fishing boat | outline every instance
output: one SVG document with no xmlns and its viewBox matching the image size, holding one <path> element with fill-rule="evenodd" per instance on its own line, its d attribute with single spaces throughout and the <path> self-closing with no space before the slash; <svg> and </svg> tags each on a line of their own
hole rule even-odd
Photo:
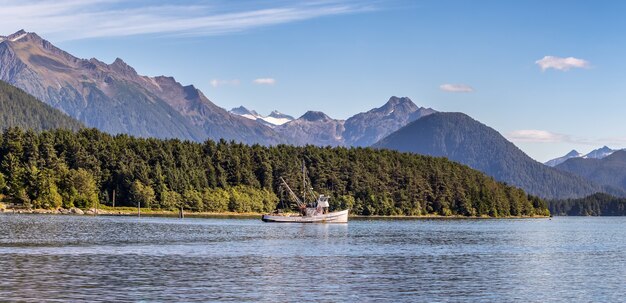
<svg viewBox="0 0 626 303">
<path fill-rule="evenodd" d="M 324 195 L 319 195 L 315 201 L 311 203 L 306 203 L 306 190 L 303 190 L 303 196 L 301 200 L 289 186 L 285 180 L 281 177 L 280 179 L 283 185 L 287 190 L 295 202 L 299 212 L 297 213 L 279 213 L 277 212 L 263 215 L 261 220 L 265 222 L 286 223 L 347 223 L 349 210 L 345 210 L 334 212 L 329 212 L 329 197 Z M 306 171 L 303 164 L 303 188 L 306 189 Z"/>
</svg>

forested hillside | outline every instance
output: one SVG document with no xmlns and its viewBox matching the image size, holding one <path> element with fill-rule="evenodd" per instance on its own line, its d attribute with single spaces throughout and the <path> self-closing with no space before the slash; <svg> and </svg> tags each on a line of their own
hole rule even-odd
<svg viewBox="0 0 626 303">
<path fill-rule="evenodd" d="M 557 169 L 571 173 L 582 177 L 592 182 L 603 185 L 621 189 L 626 191 L 626 151 L 622 150 L 618 150 L 609 155 L 601 159 L 589 158 L 576 158 L 570 159 L 554 167 Z"/>
<path fill-rule="evenodd" d="M 32 96 L 19 89 L 0 80 L 0 129 L 5 129 L 9 127 L 18 127 L 29 128 L 37 131 L 44 130 L 62 128 L 76 130 L 82 127 L 81 123 L 36 99 Z"/>
<path fill-rule="evenodd" d="M 145 207 L 171 209 L 182 205 L 191 211 L 214 211 L 261 212 L 274 210 L 283 194 L 279 184 L 279 177 L 285 177 L 296 192 L 300 192 L 300 162 L 305 162 L 311 187 L 317 192 L 332 195 L 332 209 L 351 209 L 353 214 L 370 215 L 444 215 L 495 216 L 544 215 L 548 214 L 545 202 L 516 188 L 499 183 L 477 171 L 446 159 L 414 155 L 393 151 L 364 148 L 296 147 L 283 145 L 268 147 L 257 145 L 249 146 L 236 143 L 207 141 L 202 144 L 176 140 L 140 139 L 122 135 L 112 136 L 93 129 L 83 129 L 76 133 L 64 129 L 39 133 L 12 128 L 5 131 L 0 139 L 0 187 L 6 198 L 40 208 L 73 207 L 91 207 L 96 203 L 111 205 L 115 191 L 116 205 L 134 206 L 138 201 Z"/>
<path fill-rule="evenodd" d="M 584 198 L 576 199 L 556 200 L 548 202 L 550 212 L 555 215 L 562 216 L 626 216 L 626 198 L 619 198 L 606 194 L 598 193 Z"/>
<path fill-rule="evenodd" d="M 432 114 L 417 120 L 398 130 L 374 145 L 375 147 L 440 157 L 445 157 L 471 167 L 492 176 L 497 180 L 522 188 L 529 193 L 545 198 L 559 199 L 584 197 L 597 192 L 606 192 L 618 195 L 626 195 L 621 189 L 595 184 L 581 177 L 546 166 L 534 160 L 527 155 L 495 130 L 481 123 L 462 113 L 440 113 Z"/>
</svg>

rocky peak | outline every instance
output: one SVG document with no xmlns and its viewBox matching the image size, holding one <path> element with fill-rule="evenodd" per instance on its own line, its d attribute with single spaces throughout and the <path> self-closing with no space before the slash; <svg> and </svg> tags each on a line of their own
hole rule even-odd
<svg viewBox="0 0 626 303">
<path fill-rule="evenodd" d="M 286 119 L 293 120 L 295 119 L 291 116 L 286 114 L 284 114 L 276 110 L 273 110 L 268 117 L 271 117 L 279 119 Z"/>
<path fill-rule="evenodd" d="M 330 120 L 330 117 L 329 117 L 325 114 L 323 112 L 317 111 L 307 111 L 304 115 L 299 118 L 300 119 L 313 122 L 314 121 Z"/>
<path fill-rule="evenodd" d="M 247 108 L 243 106 L 239 106 L 239 107 L 231 109 L 230 112 L 237 115 L 247 115 L 258 116 L 258 114 L 256 111 L 247 109 Z"/>
<path fill-rule="evenodd" d="M 137 74 L 136 70 L 127 64 L 121 59 L 120 58 L 116 58 L 116 60 L 110 65 L 109 65 L 112 70 L 126 76 L 136 76 Z"/>
<path fill-rule="evenodd" d="M 567 155 L 566 153 L 565 157 L 576 157 L 580 155 L 580 153 L 578 151 L 574 150 L 570 151 Z"/>
<path fill-rule="evenodd" d="M 396 110 L 400 110 L 404 112 L 414 112 L 419 108 L 414 104 L 410 98 L 406 97 L 400 97 L 392 96 L 387 103 L 380 108 L 380 110 L 386 113 L 390 113 Z"/>
</svg>

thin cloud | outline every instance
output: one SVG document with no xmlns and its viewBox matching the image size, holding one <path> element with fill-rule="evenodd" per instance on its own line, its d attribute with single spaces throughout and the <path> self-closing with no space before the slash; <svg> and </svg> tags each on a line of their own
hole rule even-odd
<svg viewBox="0 0 626 303">
<path fill-rule="evenodd" d="M 516 142 L 524 142 L 545 143 L 549 143 L 566 142 L 570 140 L 569 136 L 548 131 L 542 130 L 515 130 L 506 135 L 511 141 Z"/>
<path fill-rule="evenodd" d="M 21 28 L 39 33 L 58 40 L 72 40 L 88 38 L 145 35 L 182 35 L 203 36 L 218 35 L 244 31 L 256 28 L 305 20 L 328 16 L 350 14 L 375 10 L 372 0 L 339 0 L 296 2 L 255 2 L 255 5 L 248 5 L 237 2 L 227 2 L 218 7 L 204 1 L 187 1 L 166 5 L 144 1 L 98 0 L 65 0 L 51 1 L 29 0 L 1 0 L 0 19 L 0 28 L 10 31 L 16 31 Z"/>
<path fill-rule="evenodd" d="M 438 88 L 443 91 L 449 92 L 460 93 L 469 93 L 474 91 L 474 88 L 468 85 L 464 84 L 443 84 Z"/>
<path fill-rule="evenodd" d="M 277 81 L 273 78 L 260 78 L 253 80 L 253 83 L 261 85 L 274 85 L 276 82 Z"/>
<path fill-rule="evenodd" d="M 238 79 L 226 80 L 217 79 L 213 79 L 210 81 L 210 85 L 213 87 L 228 86 L 236 86 L 240 84 L 240 82 Z"/>
<path fill-rule="evenodd" d="M 593 146 L 603 146 L 607 145 L 616 146 L 621 146 L 626 145 L 626 137 L 614 137 L 592 138 L 579 137 L 543 130 L 516 130 L 505 135 L 511 142 L 528 143 L 562 143 L 577 144 Z"/>
<path fill-rule="evenodd" d="M 549 69 L 553 69 L 563 71 L 567 71 L 574 68 L 590 68 L 590 63 L 586 60 L 573 57 L 564 58 L 552 56 L 545 56 L 541 59 L 534 62 L 540 67 L 543 72 Z"/>
</svg>

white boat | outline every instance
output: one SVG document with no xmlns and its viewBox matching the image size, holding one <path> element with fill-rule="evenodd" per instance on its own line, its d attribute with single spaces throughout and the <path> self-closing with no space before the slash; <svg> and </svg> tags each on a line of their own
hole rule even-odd
<svg viewBox="0 0 626 303">
<path fill-rule="evenodd" d="M 281 177 L 280 179 L 284 187 L 286 187 L 291 196 L 295 201 L 300 213 L 285 213 L 287 214 L 278 213 L 266 214 L 262 216 L 262 221 L 266 222 L 285 223 L 347 223 L 349 210 L 345 210 L 333 212 L 329 212 L 329 197 L 320 194 L 314 203 L 306 203 L 306 191 L 303 191 L 303 196 L 302 200 L 294 193 L 285 180 Z M 303 188 L 306 188 L 306 172 L 303 164 Z"/>
<path fill-rule="evenodd" d="M 328 212 L 328 197 L 321 195 L 318 199 L 315 207 L 306 207 L 304 213 L 294 214 L 267 214 L 262 216 L 262 220 L 265 222 L 288 223 L 347 223 L 349 210 L 346 210 L 334 212 Z M 325 200 L 325 204 L 320 204 L 320 200 Z"/>
</svg>

